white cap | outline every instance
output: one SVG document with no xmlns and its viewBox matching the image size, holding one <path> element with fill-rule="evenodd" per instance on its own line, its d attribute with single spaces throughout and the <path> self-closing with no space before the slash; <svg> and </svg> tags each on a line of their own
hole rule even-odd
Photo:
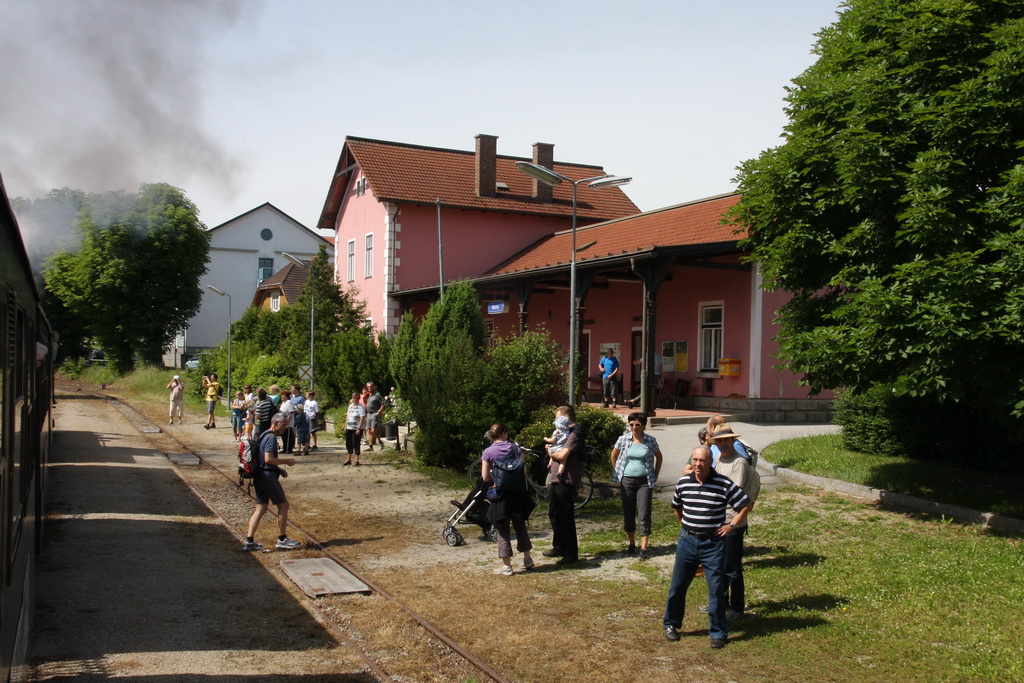
<svg viewBox="0 0 1024 683">
<path fill-rule="evenodd" d="M 172 378 L 175 380 L 180 380 L 180 376 L 178 375 L 176 375 Z"/>
</svg>

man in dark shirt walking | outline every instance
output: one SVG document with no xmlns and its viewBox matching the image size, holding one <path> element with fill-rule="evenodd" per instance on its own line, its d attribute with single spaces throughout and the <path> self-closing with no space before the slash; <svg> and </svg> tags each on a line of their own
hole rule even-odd
<svg viewBox="0 0 1024 683">
<path fill-rule="evenodd" d="M 725 550 L 724 538 L 742 524 L 753 504 L 742 489 L 726 477 L 717 473 L 711 466 L 711 452 L 707 446 L 696 446 L 691 454 L 692 470 L 678 480 L 672 506 L 682 527 L 677 543 L 676 557 L 663 620 L 666 638 L 670 641 L 678 641 L 685 607 L 686 594 L 699 566 L 703 565 L 709 593 L 709 606 L 708 611 L 711 648 L 723 648 L 727 639 L 726 600 L 727 580 L 724 572 Z M 726 506 L 732 507 L 737 513 L 730 524 L 726 522 Z"/>
</svg>

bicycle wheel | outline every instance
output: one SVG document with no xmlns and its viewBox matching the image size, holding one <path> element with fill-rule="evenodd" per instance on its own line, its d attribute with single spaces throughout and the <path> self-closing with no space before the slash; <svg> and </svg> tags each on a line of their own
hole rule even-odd
<svg viewBox="0 0 1024 683">
<path fill-rule="evenodd" d="M 471 488 L 476 486 L 478 480 L 480 479 L 482 471 L 482 460 L 476 460 L 467 467 L 467 479 Z"/>
<path fill-rule="evenodd" d="M 576 487 L 575 509 L 579 510 L 586 506 L 590 501 L 593 495 L 593 480 L 589 469 L 583 468 L 582 480 Z"/>
</svg>

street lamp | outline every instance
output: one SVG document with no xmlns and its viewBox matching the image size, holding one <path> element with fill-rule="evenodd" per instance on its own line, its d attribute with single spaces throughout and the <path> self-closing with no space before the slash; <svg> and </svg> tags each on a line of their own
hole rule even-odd
<svg viewBox="0 0 1024 683">
<path fill-rule="evenodd" d="M 310 328 L 310 390 L 314 390 L 314 380 L 315 376 L 314 365 L 314 325 L 315 317 L 314 313 L 315 307 L 315 284 L 312 271 L 311 263 L 307 265 L 297 257 L 287 252 L 280 252 L 284 257 L 295 265 L 308 269 L 308 274 L 307 278 L 310 285 L 311 293 Z"/>
<path fill-rule="evenodd" d="M 576 278 L 576 268 L 577 194 L 578 186 L 583 183 L 588 183 L 588 188 L 601 189 L 628 184 L 633 178 L 608 175 L 602 175 L 575 180 L 543 166 L 519 160 L 516 164 L 517 170 L 547 185 L 554 186 L 566 181 L 572 184 L 572 247 L 570 267 L 570 335 L 569 358 L 569 405 L 575 408 L 575 373 L 577 338 L 578 308 Z"/>
<path fill-rule="evenodd" d="M 227 387 L 228 405 L 230 405 L 232 399 L 231 386 L 231 334 L 230 327 L 232 322 L 231 311 L 231 295 L 218 288 L 208 284 L 207 288 L 217 294 L 228 298 L 228 325 L 227 342 Z"/>
</svg>

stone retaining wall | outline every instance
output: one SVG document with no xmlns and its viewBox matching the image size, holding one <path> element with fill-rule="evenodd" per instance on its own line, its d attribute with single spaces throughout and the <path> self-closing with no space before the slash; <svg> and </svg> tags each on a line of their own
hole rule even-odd
<svg viewBox="0 0 1024 683">
<path fill-rule="evenodd" d="M 828 423 L 833 421 L 832 399 L 757 399 L 699 396 L 685 398 L 678 403 L 678 407 L 684 409 L 737 415 L 736 421 L 762 423 Z"/>
</svg>

